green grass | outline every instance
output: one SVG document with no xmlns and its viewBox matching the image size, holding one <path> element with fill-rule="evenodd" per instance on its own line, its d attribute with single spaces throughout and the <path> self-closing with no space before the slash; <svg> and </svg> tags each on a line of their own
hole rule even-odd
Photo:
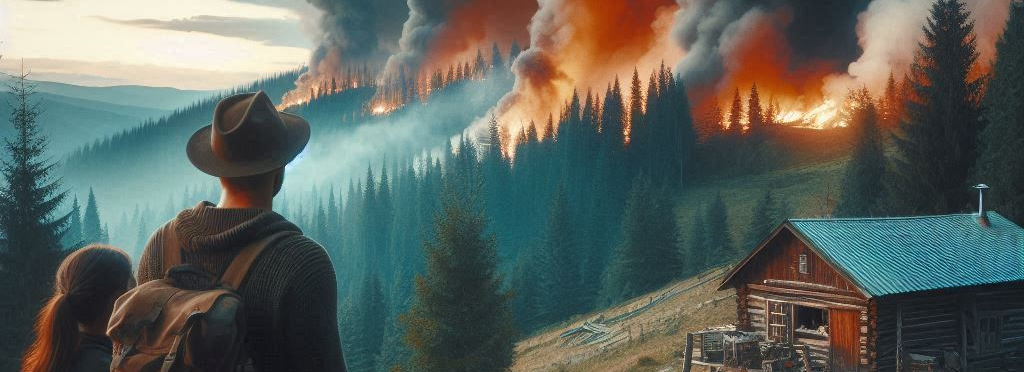
<svg viewBox="0 0 1024 372">
<path fill-rule="evenodd" d="M 676 213 L 683 243 L 688 244 L 692 230 L 693 218 L 697 209 L 705 210 L 719 192 L 727 207 L 727 219 L 733 244 L 745 252 L 753 248 L 742 246 L 751 224 L 751 216 L 758 201 L 766 190 L 771 190 L 777 204 L 785 203 L 789 212 L 787 218 L 816 217 L 826 217 L 840 196 L 842 189 L 841 180 L 850 150 L 848 132 L 844 129 L 822 131 L 806 129 L 787 128 L 773 133 L 773 141 L 789 152 L 785 161 L 789 165 L 777 170 L 755 175 L 744 175 L 711 179 L 687 187 L 677 199 Z"/>
</svg>

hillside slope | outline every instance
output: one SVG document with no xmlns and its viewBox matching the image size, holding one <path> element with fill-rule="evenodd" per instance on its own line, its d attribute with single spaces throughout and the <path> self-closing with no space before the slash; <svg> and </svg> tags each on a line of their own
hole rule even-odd
<svg viewBox="0 0 1024 372">
<path fill-rule="evenodd" d="M 146 120 L 166 115 L 169 111 L 154 108 L 114 104 L 105 102 L 70 97 L 49 93 L 37 93 L 34 97 L 34 102 L 38 103 L 41 110 L 38 120 L 40 131 L 50 139 L 49 152 L 54 155 L 60 156 L 88 141 L 93 141 L 132 127 Z M 13 128 L 9 123 L 11 98 L 8 94 L 0 93 L 0 137 L 6 137 L 13 134 Z"/>
<path fill-rule="evenodd" d="M 751 217 L 758 202 L 766 191 L 770 191 L 775 201 L 787 218 L 818 217 L 830 214 L 841 195 L 843 173 L 852 148 L 851 132 L 844 128 L 822 130 L 783 127 L 776 129 L 772 135 L 772 141 L 786 153 L 785 165 L 778 169 L 758 174 L 739 175 L 708 179 L 689 186 L 678 196 L 676 212 L 681 239 L 684 245 L 689 242 L 695 215 L 704 213 L 717 194 L 721 195 L 727 209 L 726 213 L 731 242 L 744 253 L 754 247 L 744 246 L 751 223 Z"/>
<path fill-rule="evenodd" d="M 173 110 L 188 105 L 214 92 L 181 90 L 172 88 L 133 86 L 92 87 L 43 81 L 29 81 L 35 85 L 33 102 L 38 104 L 41 112 L 37 120 L 41 131 L 50 140 L 49 153 L 57 159 L 70 151 L 88 143 L 136 126 L 148 120 L 163 117 Z M 6 85 L 0 84 L 0 138 L 13 134 L 13 129 L 8 122 L 12 97 L 8 94 Z M 0 79 L 7 83 L 7 79 Z"/>
<path fill-rule="evenodd" d="M 717 291 L 718 286 L 727 268 L 722 267 L 707 271 L 691 278 L 676 282 L 656 291 L 604 310 L 581 316 L 541 331 L 517 344 L 515 361 L 511 371 L 518 372 L 555 371 L 576 372 L 651 371 L 678 370 L 681 366 L 685 333 L 700 330 L 710 326 L 735 323 L 736 319 L 735 304 L 736 293 L 732 290 Z"/>
<path fill-rule="evenodd" d="M 518 343 L 516 349 L 517 355 L 513 372 L 562 371 L 569 372 L 672 371 L 681 369 L 685 333 L 735 322 L 735 291 L 717 289 L 726 268 L 716 268 L 671 284 L 661 289 L 612 307 L 577 317 L 540 331 Z M 791 154 L 789 165 L 777 170 L 758 174 L 709 179 L 687 187 L 676 200 L 676 214 L 679 224 L 680 238 L 684 245 L 688 243 L 696 211 L 705 209 L 719 192 L 726 204 L 730 238 L 740 251 L 747 252 L 754 248 L 744 244 L 751 222 L 752 211 L 765 190 L 771 190 L 774 197 L 785 204 L 788 218 L 820 216 L 828 213 L 828 208 L 842 193 L 840 181 L 850 153 L 848 132 L 786 128 L 776 132 L 773 139 Z"/>
</svg>

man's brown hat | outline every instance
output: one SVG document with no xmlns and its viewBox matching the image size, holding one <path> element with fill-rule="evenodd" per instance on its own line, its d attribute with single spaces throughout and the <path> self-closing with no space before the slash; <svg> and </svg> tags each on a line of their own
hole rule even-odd
<svg viewBox="0 0 1024 372">
<path fill-rule="evenodd" d="M 202 128 L 193 134 L 188 142 L 186 150 L 189 159 L 193 165 L 203 172 L 214 176 L 227 178 L 249 176 L 265 173 L 284 166 L 294 159 L 305 147 L 310 137 L 310 126 L 302 117 L 278 111 L 263 90 L 256 93 L 238 94 L 225 98 L 219 102 L 215 110 L 212 124 Z"/>
</svg>

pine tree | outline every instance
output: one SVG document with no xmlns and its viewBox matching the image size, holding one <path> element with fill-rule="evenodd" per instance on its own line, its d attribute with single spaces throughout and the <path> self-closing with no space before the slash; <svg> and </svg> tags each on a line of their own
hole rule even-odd
<svg viewBox="0 0 1024 372">
<path fill-rule="evenodd" d="M 738 253 L 732 243 L 732 238 L 728 223 L 728 217 L 726 209 L 726 205 L 722 197 L 721 193 L 717 193 L 709 207 L 705 218 L 707 238 L 707 257 L 706 261 L 708 266 L 715 266 L 724 264 L 734 259 L 738 258 Z"/>
<path fill-rule="evenodd" d="M 723 113 L 721 107 L 716 99 L 712 99 L 712 106 L 706 113 L 701 126 L 697 133 L 700 139 L 705 140 L 724 131 L 723 122 Z"/>
<path fill-rule="evenodd" d="M 520 259 L 517 263 L 513 285 L 515 296 L 513 300 L 513 309 L 516 314 L 516 323 L 521 330 L 528 333 L 559 320 L 558 309 L 560 300 L 558 296 L 561 283 L 557 282 L 560 275 L 553 251 L 542 241 L 535 241 L 520 253 Z"/>
<path fill-rule="evenodd" d="M 489 66 L 485 60 L 483 56 L 482 52 L 479 48 L 477 51 L 476 59 L 475 57 L 472 73 L 473 71 L 473 78 L 482 78 L 487 71 L 489 70 Z"/>
<path fill-rule="evenodd" d="M 764 124 L 769 127 L 778 124 L 776 121 L 776 116 L 778 115 L 779 109 L 778 104 L 774 96 L 775 95 L 771 95 L 765 107 L 764 118 Z"/>
<path fill-rule="evenodd" d="M 755 206 L 751 218 L 751 223 L 747 233 L 747 237 L 744 242 L 743 250 L 753 250 L 778 224 L 781 220 L 778 215 L 778 208 L 770 190 L 766 190 Z"/>
<path fill-rule="evenodd" d="M 639 127 L 643 120 L 643 114 L 644 100 L 641 89 L 641 84 L 638 73 L 638 69 L 634 68 L 634 72 L 632 78 L 630 88 L 630 96 L 629 115 L 631 132 Z"/>
<path fill-rule="evenodd" d="M 90 188 L 87 201 L 86 206 L 82 220 L 82 233 L 83 239 L 86 244 L 102 242 L 102 224 L 99 215 L 97 202 L 93 190 Z"/>
<path fill-rule="evenodd" d="M 761 131 L 765 125 L 764 114 L 762 108 L 761 103 L 756 84 L 756 83 L 751 87 L 751 92 L 748 98 L 747 114 L 749 128 L 754 131 Z"/>
<path fill-rule="evenodd" d="M 350 336 L 351 340 L 346 353 L 346 365 L 352 372 L 376 372 L 376 360 L 380 353 L 383 342 L 387 311 L 387 306 L 380 281 L 376 275 L 372 275 L 365 280 L 354 304 L 354 313 L 351 318 L 353 332 Z"/>
<path fill-rule="evenodd" d="M 376 372 L 398 372 L 411 370 L 408 365 L 410 356 L 408 347 L 404 344 L 403 339 L 405 334 L 398 319 L 393 317 L 387 321 L 384 330 L 384 340 L 381 352 L 375 362 L 376 366 Z"/>
<path fill-rule="evenodd" d="M 976 173 L 973 178 L 980 183 L 986 183 L 992 186 L 986 203 L 992 206 L 1006 217 L 1019 224 L 1024 224 L 1024 156 L 1020 155 L 1021 145 L 1024 141 L 1024 92 L 1021 88 L 1024 84 L 1024 6 L 1016 2 L 1011 8 L 1004 33 L 996 45 L 997 55 L 992 74 L 983 103 L 987 125 L 979 137 L 980 154 L 975 167 Z"/>
<path fill-rule="evenodd" d="M 462 201 L 449 190 L 439 218 L 435 223 L 436 241 L 428 241 L 424 245 L 427 257 L 426 273 L 416 278 L 416 298 L 412 308 L 403 316 L 406 332 L 406 340 L 413 352 L 411 363 L 413 370 L 427 372 L 505 372 L 511 367 L 515 337 L 509 303 L 509 294 L 502 290 L 503 284 L 497 272 L 494 237 L 485 235 L 486 218 L 480 213 L 473 210 L 473 204 Z"/>
<path fill-rule="evenodd" d="M 683 264 L 678 245 L 678 233 L 672 204 L 663 191 L 655 189 L 649 179 L 645 175 L 640 175 L 634 180 L 625 209 L 622 225 L 622 242 L 617 250 L 610 274 L 612 278 L 608 284 L 612 286 L 607 292 L 614 303 L 657 289 L 682 275 Z"/>
<path fill-rule="evenodd" d="M 335 197 L 333 184 L 329 191 L 326 215 L 327 214 L 325 229 L 324 244 L 332 257 L 340 258 L 341 252 L 340 248 L 341 242 L 341 222 L 340 207 Z"/>
<path fill-rule="evenodd" d="M 0 172 L 6 180 L 0 187 L 0 233 L 3 237 L 0 243 L 0 289 L 5 297 L 0 303 L 0 312 L 4 317 L 0 330 L 4 338 L 0 345 L 0 370 L 18 370 L 18 358 L 28 345 L 31 338 L 35 316 L 52 289 L 54 273 L 65 252 L 61 244 L 70 216 L 56 214 L 67 194 L 58 180 L 52 180 L 52 173 L 58 165 L 46 159 L 47 138 L 40 133 L 36 120 L 40 112 L 38 103 L 33 102 L 34 87 L 27 79 L 27 73 L 16 75 L 8 86 L 11 102 L 10 120 L 14 135 L 4 140 L 5 155 Z"/>
<path fill-rule="evenodd" d="M 553 295 L 554 303 L 549 304 L 553 321 L 560 321 L 583 310 L 585 306 L 584 300 L 585 284 L 582 279 L 583 262 L 585 258 L 578 240 L 570 211 L 569 201 L 564 186 L 560 186 L 553 199 L 544 240 L 544 248 L 549 252 L 553 262 L 553 272 L 556 276 L 556 284 Z"/>
<path fill-rule="evenodd" d="M 72 203 L 72 207 L 69 213 L 69 221 L 66 232 L 62 240 L 64 248 L 74 248 L 80 246 L 83 242 L 82 229 L 81 210 L 76 196 Z"/>
<path fill-rule="evenodd" d="M 505 65 L 501 52 L 501 51 L 496 42 L 492 44 L 491 64 L 490 67 L 493 71 L 498 71 L 505 74 L 508 70 Z"/>
<path fill-rule="evenodd" d="M 853 92 L 847 100 L 855 105 L 850 123 L 857 136 L 854 150 L 851 159 L 847 165 L 844 175 L 842 193 L 835 214 L 839 216 L 862 217 L 874 215 L 878 208 L 879 199 L 882 196 L 885 158 L 881 137 L 878 127 L 878 115 L 871 98 L 866 89 Z"/>
<path fill-rule="evenodd" d="M 743 132 L 742 125 L 742 110 L 743 110 L 741 97 L 738 88 L 734 92 L 734 94 L 729 115 L 729 125 L 727 129 L 728 133 L 734 135 L 738 135 Z"/>
<path fill-rule="evenodd" d="M 893 129 L 897 127 L 903 112 L 904 103 L 900 93 L 900 88 L 897 84 L 894 74 L 891 70 L 890 72 L 883 95 L 879 100 L 878 110 L 880 127 L 888 129 Z"/>
<path fill-rule="evenodd" d="M 517 58 L 521 52 L 521 49 L 517 41 L 513 40 L 513 41 L 510 47 L 509 57 L 508 62 L 508 64 L 511 68 L 511 66 Z"/>
<path fill-rule="evenodd" d="M 983 79 L 971 79 L 970 74 L 978 55 L 975 49 L 974 25 L 961 0 L 939 0 L 934 3 L 925 31 L 925 39 L 916 55 L 911 74 L 912 96 L 907 103 L 907 112 L 895 140 L 897 155 L 893 160 L 893 172 L 887 179 L 888 205 L 890 214 L 943 214 L 963 210 L 969 206 L 968 173 L 976 158 L 976 137 L 981 125 L 979 102 Z"/>
<path fill-rule="evenodd" d="M 705 211 L 699 206 L 695 209 L 691 224 L 692 232 L 691 230 L 690 239 L 686 247 L 684 258 L 687 267 L 686 274 L 692 274 L 698 273 L 708 268 L 707 257 L 707 251 L 709 244 L 704 217 Z"/>
</svg>

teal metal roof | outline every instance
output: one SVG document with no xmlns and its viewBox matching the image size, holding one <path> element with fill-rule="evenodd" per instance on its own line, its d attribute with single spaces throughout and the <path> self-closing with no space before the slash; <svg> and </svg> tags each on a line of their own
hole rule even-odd
<svg viewBox="0 0 1024 372">
<path fill-rule="evenodd" d="M 968 214 L 891 218 L 821 219 L 792 219 L 787 222 L 800 237 L 870 296 L 880 296 L 910 292 L 1024 280 L 1024 229 L 996 213 L 988 212 L 990 227 L 980 225 L 977 214 Z"/>
</svg>

